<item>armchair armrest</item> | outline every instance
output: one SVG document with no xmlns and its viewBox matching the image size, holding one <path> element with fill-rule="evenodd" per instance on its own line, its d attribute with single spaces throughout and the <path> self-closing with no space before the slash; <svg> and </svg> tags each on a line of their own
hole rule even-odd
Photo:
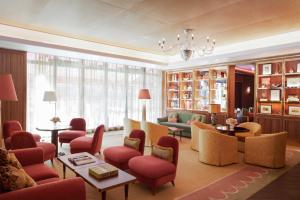
<svg viewBox="0 0 300 200">
<path fill-rule="evenodd" d="M 14 191 L 1 194 L 0 195 L 0 200 L 14 200 L 18 199 L 27 200 L 39 199 L 48 200 L 52 200 L 56 199 L 63 200 L 85 200 L 86 198 L 84 181 L 80 178 L 73 178 L 71 179 L 66 179 L 58 181 L 48 183 L 35 186 Z"/>
<path fill-rule="evenodd" d="M 157 118 L 157 121 L 158 123 L 163 122 L 167 122 L 168 121 L 168 117 L 167 116 L 165 117 Z"/>
<path fill-rule="evenodd" d="M 21 164 L 23 166 L 35 164 L 42 163 L 44 162 L 43 152 L 42 148 L 38 147 L 34 147 L 36 148 L 29 148 L 21 149 L 11 150 L 8 152 L 14 153 L 16 156 L 18 160 Z"/>
</svg>

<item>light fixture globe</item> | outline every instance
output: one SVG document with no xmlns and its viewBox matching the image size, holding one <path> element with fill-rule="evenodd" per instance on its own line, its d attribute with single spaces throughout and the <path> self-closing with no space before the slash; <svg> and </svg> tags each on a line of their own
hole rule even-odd
<svg viewBox="0 0 300 200">
<path fill-rule="evenodd" d="M 180 50 L 180 52 L 181 58 L 185 61 L 189 60 L 192 56 L 194 51 L 190 49 L 184 49 Z"/>
</svg>

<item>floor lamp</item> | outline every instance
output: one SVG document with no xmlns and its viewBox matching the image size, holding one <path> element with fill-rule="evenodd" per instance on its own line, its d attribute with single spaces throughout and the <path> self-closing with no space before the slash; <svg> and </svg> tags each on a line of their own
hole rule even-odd
<svg viewBox="0 0 300 200">
<path fill-rule="evenodd" d="M 145 131 L 146 135 L 146 138 L 145 145 L 148 146 L 149 140 L 149 135 L 147 134 L 146 125 L 146 100 L 152 99 L 151 98 L 151 97 L 148 89 L 141 89 L 139 92 L 138 99 L 142 100 L 143 102 L 142 114 L 141 129 Z"/>
<path fill-rule="evenodd" d="M 3 147 L 3 139 L 2 128 L 1 111 L 1 101 L 17 101 L 17 97 L 11 74 L 2 74 L 4 75 L 0 75 L 0 141 L 0 147 Z"/>
<path fill-rule="evenodd" d="M 50 102 L 48 103 L 54 102 L 55 111 L 53 119 L 52 117 L 51 120 L 54 124 L 54 126 L 57 122 L 61 122 L 60 121 L 59 117 L 56 116 L 56 103 L 57 99 L 56 94 L 54 91 L 46 91 L 44 92 L 43 101 Z"/>
</svg>

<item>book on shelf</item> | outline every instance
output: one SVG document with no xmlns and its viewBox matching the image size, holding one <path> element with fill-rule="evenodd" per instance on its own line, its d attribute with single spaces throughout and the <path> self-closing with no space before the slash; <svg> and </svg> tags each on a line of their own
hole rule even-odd
<svg viewBox="0 0 300 200">
<path fill-rule="evenodd" d="M 69 161 L 73 164 L 77 166 L 88 164 L 96 162 L 93 158 L 87 155 L 78 155 L 80 156 L 76 156 L 68 158 Z"/>
<path fill-rule="evenodd" d="M 103 163 L 105 164 L 102 164 L 89 168 L 89 174 L 95 178 L 100 180 L 103 179 L 114 176 L 117 176 L 118 174 L 118 168 L 115 167 L 107 163 Z"/>
</svg>

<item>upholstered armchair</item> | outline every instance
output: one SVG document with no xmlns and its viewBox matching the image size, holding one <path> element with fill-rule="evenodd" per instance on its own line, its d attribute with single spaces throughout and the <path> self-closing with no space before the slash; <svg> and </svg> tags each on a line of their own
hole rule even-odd
<svg viewBox="0 0 300 200">
<path fill-rule="evenodd" d="M 125 118 L 124 121 L 124 129 L 125 135 L 129 135 L 133 130 L 139 130 L 141 129 L 141 125 L 140 121 L 132 120 L 134 119 Z"/>
<path fill-rule="evenodd" d="M 152 146 L 153 144 L 157 144 L 158 140 L 163 136 L 167 136 L 169 131 L 167 126 L 165 126 L 149 122 L 146 122 L 146 145 L 148 146 Z"/>
<path fill-rule="evenodd" d="M 242 127 L 247 129 L 250 131 L 248 132 L 238 132 L 234 134 L 243 140 L 241 141 L 239 141 L 238 144 L 238 151 L 240 152 L 244 152 L 245 147 L 243 146 L 245 145 L 244 141 L 246 137 L 253 136 L 259 136 L 261 133 L 261 125 L 257 123 L 253 122 L 246 122 L 238 125 L 238 127 Z"/>
<path fill-rule="evenodd" d="M 255 137 L 247 137 L 245 141 L 245 161 L 246 163 L 258 165 L 273 168 L 279 168 L 284 167 L 285 163 L 286 146 L 287 136 L 287 132 L 282 132 L 278 133 L 270 134 L 265 134 Z"/>
<path fill-rule="evenodd" d="M 59 141 L 61 145 L 64 143 L 69 143 L 73 140 L 79 137 L 87 135 L 86 134 L 86 123 L 85 119 L 81 118 L 73 118 L 70 122 L 71 129 L 69 130 L 64 131 L 60 132 L 58 138 L 59 136 Z"/>
<path fill-rule="evenodd" d="M 198 151 L 199 149 L 199 134 L 200 134 L 199 130 L 202 129 L 206 129 L 214 131 L 215 129 L 215 127 L 209 124 L 204 123 L 196 121 L 191 124 L 191 148 L 194 150 Z"/>
<path fill-rule="evenodd" d="M 23 129 L 19 121 L 15 120 L 10 120 L 12 121 L 5 121 L 3 124 L 3 136 L 6 149 L 10 149 L 11 147 L 11 136 L 12 136 L 18 132 L 18 131 L 22 131 Z M 32 134 L 33 137 L 36 142 L 39 142 L 41 138 L 40 135 L 36 134 Z"/>
<path fill-rule="evenodd" d="M 229 135 L 219 133 L 215 131 L 204 129 L 200 129 L 199 132 L 199 161 L 203 162 L 204 163 L 218 166 L 222 166 L 234 163 L 237 163 L 238 159 L 238 153 L 237 138 L 233 136 L 227 136 Z"/>
<path fill-rule="evenodd" d="M 97 153 L 101 153 L 100 150 L 101 150 L 102 142 L 104 131 L 104 125 L 101 125 L 96 128 L 96 129 L 93 137 L 84 136 L 80 137 L 77 138 L 71 141 L 70 146 L 70 150 L 72 154 L 77 153 L 83 152 L 87 152 L 93 155 L 94 155 Z"/>
</svg>

